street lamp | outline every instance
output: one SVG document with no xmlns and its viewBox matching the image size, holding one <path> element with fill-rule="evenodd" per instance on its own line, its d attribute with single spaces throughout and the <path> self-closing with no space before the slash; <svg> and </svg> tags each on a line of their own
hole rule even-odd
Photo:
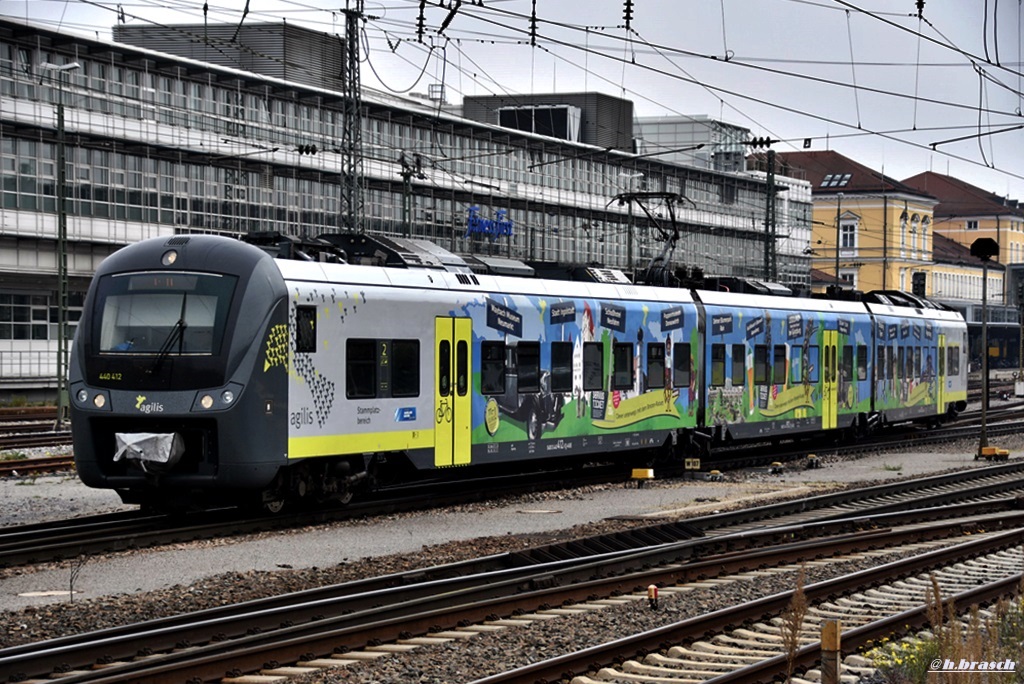
<svg viewBox="0 0 1024 684">
<path fill-rule="evenodd" d="M 988 446 L 987 431 L 987 415 L 989 403 L 988 329 L 987 286 L 988 264 L 990 259 L 999 255 L 999 247 L 997 242 L 990 238 L 979 238 L 974 241 L 970 248 L 970 254 L 981 259 L 983 268 L 982 295 L 982 404 L 979 447 L 976 460 L 983 457 Z"/>
<path fill-rule="evenodd" d="M 68 315 L 69 289 L 67 259 L 67 214 L 66 199 L 67 191 L 64 92 L 64 74 L 80 68 L 80 63 L 72 62 L 62 65 L 43 63 L 42 68 L 56 73 L 58 88 L 57 112 L 58 154 L 57 202 L 58 220 L 57 243 L 58 300 L 57 409 L 55 429 L 62 429 L 68 417 L 69 404 L 68 389 L 68 379 L 69 357 L 67 327 Z"/>
</svg>

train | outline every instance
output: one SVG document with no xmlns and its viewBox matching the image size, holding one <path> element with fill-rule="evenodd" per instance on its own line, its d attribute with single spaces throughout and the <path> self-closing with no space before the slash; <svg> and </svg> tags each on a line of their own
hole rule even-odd
<svg viewBox="0 0 1024 684">
<path fill-rule="evenodd" d="M 86 486 L 116 490 L 123 502 L 153 509 L 229 504 L 252 505 L 275 511 L 290 504 L 347 502 L 360 493 L 414 480 L 469 478 L 487 472 L 568 467 L 613 459 L 633 468 L 697 457 L 711 464 L 721 444 L 828 436 L 846 438 L 905 421 L 939 423 L 965 409 L 967 393 L 967 326 L 959 313 L 902 292 L 873 292 L 856 301 L 634 284 L 620 274 L 584 281 L 485 274 L 465 268 L 410 268 L 347 262 L 340 250 L 286 255 L 284 249 L 215 235 L 183 234 L 145 240 L 116 251 L 101 264 L 91 282 L 73 344 L 69 371 L 70 417 L 77 472 Z"/>
</svg>

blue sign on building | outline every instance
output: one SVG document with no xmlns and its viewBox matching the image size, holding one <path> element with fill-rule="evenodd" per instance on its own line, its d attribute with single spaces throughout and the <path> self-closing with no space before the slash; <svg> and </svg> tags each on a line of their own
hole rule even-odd
<svg viewBox="0 0 1024 684">
<path fill-rule="evenodd" d="M 479 215 L 480 208 L 474 205 L 468 209 L 467 228 L 464 238 L 468 238 L 472 235 L 483 235 L 493 240 L 503 236 L 513 236 L 514 222 L 507 218 L 508 211 L 504 209 L 495 210 L 495 219 L 487 219 Z"/>
</svg>

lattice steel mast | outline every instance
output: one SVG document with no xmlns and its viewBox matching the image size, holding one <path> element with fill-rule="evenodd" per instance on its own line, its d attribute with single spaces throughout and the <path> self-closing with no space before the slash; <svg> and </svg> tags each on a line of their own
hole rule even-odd
<svg viewBox="0 0 1024 684">
<path fill-rule="evenodd" d="M 348 0 L 343 11 L 346 19 L 345 58 L 343 91 L 344 101 L 341 149 L 342 157 L 341 182 L 341 201 L 339 227 L 360 233 L 364 232 L 363 214 L 362 129 L 362 114 L 360 68 L 359 23 L 363 16 L 363 0 Z"/>
</svg>

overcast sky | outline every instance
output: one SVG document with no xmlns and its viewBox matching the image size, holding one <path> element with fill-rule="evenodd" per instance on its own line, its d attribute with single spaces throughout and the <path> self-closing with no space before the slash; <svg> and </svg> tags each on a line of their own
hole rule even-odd
<svg viewBox="0 0 1024 684">
<path fill-rule="evenodd" d="M 624 20 L 625 0 L 464 0 L 454 13 L 455 0 L 427 0 L 419 33 L 419 0 L 365 0 L 364 36 L 370 59 L 361 66 L 364 84 L 397 92 L 427 92 L 428 85 L 443 82 L 450 103 L 470 94 L 596 90 L 634 100 L 639 116 L 691 114 L 708 116 L 751 128 L 753 135 L 776 138 L 778 151 L 801 149 L 809 137 L 812 149 L 832 149 L 899 180 L 927 170 L 953 175 L 993 192 L 1024 201 L 1024 105 L 1022 67 L 1022 2 L 1016 0 L 635 0 L 628 32 Z M 203 22 L 203 3 L 192 0 L 128 0 L 122 3 L 43 0 L 0 0 L 0 12 L 107 39 L 121 7 L 128 23 Z M 248 3 L 246 22 L 287 20 L 330 33 L 344 34 L 343 0 L 211 0 L 207 20 L 238 24 Z M 536 34 L 531 35 L 531 11 L 536 6 Z"/>
</svg>

